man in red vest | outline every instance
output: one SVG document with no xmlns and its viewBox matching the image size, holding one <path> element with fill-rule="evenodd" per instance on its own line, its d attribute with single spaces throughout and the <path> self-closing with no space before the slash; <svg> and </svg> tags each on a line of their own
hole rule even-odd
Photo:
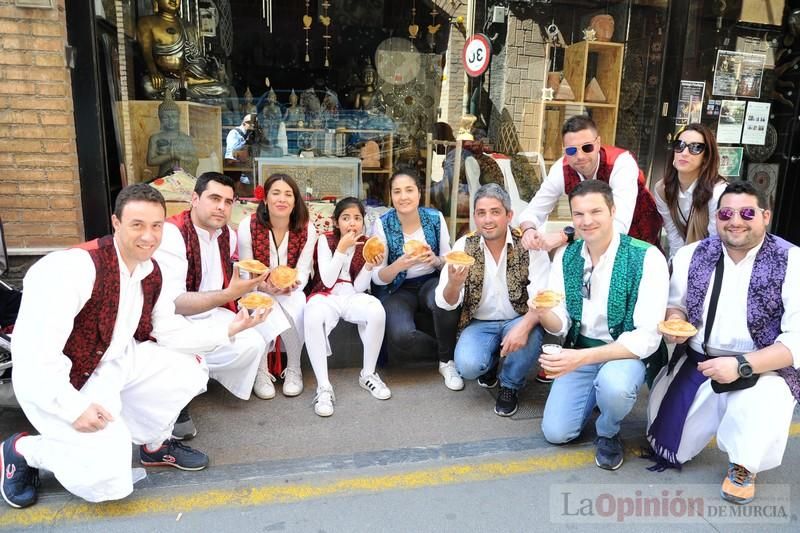
<svg viewBox="0 0 800 533">
<path fill-rule="evenodd" d="M 203 353 L 229 343 L 237 333 L 263 322 L 267 314 L 240 312 L 232 323 L 213 327 L 194 325 L 174 313 L 173 301 L 161 295 L 162 271 L 151 257 L 161 241 L 166 206 L 162 195 L 146 184 L 125 187 L 118 195 L 112 220 L 114 234 L 69 250 L 54 252 L 32 266 L 26 276 L 21 308 L 12 338 L 14 388 L 21 407 L 40 435 L 14 434 L 0 445 L 0 492 L 7 503 L 17 509 L 36 503 L 39 467 L 50 471 L 70 493 L 92 502 L 120 499 L 132 493 L 131 442 L 140 445 L 140 460 L 145 466 L 165 465 L 187 470 L 201 470 L 208 465 L 208 456 L 169 437 L 181 407 L 206 388 L 208 371 L 201 356 L 187 353 Z"/>
<path fill-rule="evenodd" d="M 658 246 L 662 222 L 656 208 L 654 198 L 645 185 L 645 177 L 631 153 L 621 148 L 602 145 L 596 124 L 590 117 L 582 115 L 570 117 L 562 126 L 562 135 L 564 156 L 554 163 L 539 189 L 519 218 L 521 228 L 524 232 L 522 243 L 528 249 L 549 251 L 567 243 L 569 236 L 574 234 L 574 228 L 568 227 L 562 232 L 546 234 L 540 230 L 562 195 L 568 195 L 583 180 L 598 179 L 611 185 L 616 211 L 614 223 L 616 231 Z"/>
<path fill-rule="evenodd" d="M 197 178 L 191 202 L 191 208 L 167 219 L 161 244 L 154 256 L 164 270 L 165 289 L 173 298 L 177 314 L 183 315 L 192 321 L 213 327 L 217 324 L 229 324 L 234 318 L 237 310 L 235 302 L 246 293 L 254 291 L 265 278 L 266 274 L 248 279 L 239 278 L 239 269 L 232 266 L 237 247 L 237 234 L 228 226 L 234 202 L 234 181 L 229 177 L 217 172 L 205 172 Z M 277 312 L 268 321 L 263 329 L 241 332 L 232 341 L 205 356 L 211 379 L 215 379 L 239 399 L 248 400 L 254 388 L 258 368 L 264 357 L 267 347 L 290 324 Z M 173 436 L 180 439 L 191 439 L 197 432 L 186 407 L 181 413 L 175 426 Z M 255 393 L 261 397 L 266 396 L 258 386 Z M 271 381 L 267 384 L 274 397 L 274 388 Z M 261 331 L 271 332 L 266 340 Z"/>
</svg>

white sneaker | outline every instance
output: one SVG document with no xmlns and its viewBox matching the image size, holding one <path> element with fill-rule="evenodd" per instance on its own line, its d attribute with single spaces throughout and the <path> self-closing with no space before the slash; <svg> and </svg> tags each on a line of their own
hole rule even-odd
<svg viewBox="0 0 800 533">
<path fill-rule="evenodd" d="M 318 387 L 316 391 L 316 395 L 314 399 L 314 409 L 316 414 L 322 417 L 328 417 L 332 415 L 334 411 L 333 404 L 335 400 L 334 392 L 332 386 Z"/>
<path fill-rule="evenodd" d="M 292 397 L 300 395 L 304 388 L 301 370 L 298 368 L 287 367 L 283 372 L 281 376 L 283 377 L 284 381 L 282 390 L 284 395 L 288 397 Z"/>
<path fill-rule="evenodd" d="M 359 383 L 362 388 L 370 392 L 373 397 L 380 400 L 385 400 L 391 398 L 391 391 L 380 378 L 377 373 L 375 373 L 368 375 L 359 375 Z"/>
<path fill-rule="evenodd" d="M 453 360 L 451 360 L 446 363 L 440 362 L 439 365 L 439 372 L 444 378 L 445 385 L 449 390 L 458 391 L 464 389 L 464 384 L 463 380 L 457 371 Z"/>
<path fill-rule="evenodd" d="M 276 393 L 273 383 L 277 380 L 269 371 L 264 368 L 259 368 L 254 383 L 253 392 L 258 398 L 266 400 L 274 398 Z"/>
</svg>

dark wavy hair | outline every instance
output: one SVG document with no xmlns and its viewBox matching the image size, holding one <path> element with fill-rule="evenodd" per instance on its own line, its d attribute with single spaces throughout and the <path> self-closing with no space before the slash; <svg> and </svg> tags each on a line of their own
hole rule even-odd
<svg viewBox="0 0 800 533">
<path fill-rule="evenodd" d="M 259 205 L 255 215 L 258 222 L 271 229 L 268 210 L 266 203 L 269 192 L 272 186 L 275 182 L 282 181 L 289 185 L 292 190 L 295 200 L 294 207 L 290 216 L 289 230 L 293 232 L 301 231 L 305 227 L 309 220 L 309 213 L 306 205 L 302 197 L 298 186 L 295 180 L 286 174 L 277 173 L 269 176 L 264 186 L 265 199 Z"/>
<path fill-rule="evenodd" d="M 338 238 L 341 237 L 341 232 L 338 226 L 338 219 L 345 210 L 351 207 L 357 207 L 364 219 L 366 215 L 364 206 L 360 200 L 354 197 L 345 197 L 336 203 L 333 214 L 333 219 L 336 223 L 333 230 L 334 235 Z"/>
<path fill-rule="evenodd" d="M 706 147 L 703 153 L 703 161 L 699 170 L 698 182 L 693 193 L 692 202 L 692 209 L 699 211 L 705 208 L 713 195 L 713 189 L 717 182 L 724 179 L 718 174 L 720 161 L 718 146 L 713 133 L 708 127 L 698 123 L 691 123 L 682 129 L 676 137 L 677 140 L 684 131 L 694 131 L 700 133 L 703 137 Z M 664 179 L 665 199 L 668 206 L 677 206 L 679 190 L 678 170 L 673 165 L 675 152 L 670 150 L 671 155 L 667 159 Z"/>
</svg>

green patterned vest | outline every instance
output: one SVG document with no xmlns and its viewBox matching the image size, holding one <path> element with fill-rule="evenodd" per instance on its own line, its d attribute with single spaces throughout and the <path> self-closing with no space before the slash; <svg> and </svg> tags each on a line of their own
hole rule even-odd
<svg viewBox="0 0 800 533">
<path fill-rule="evenodd" d="M 521 244 L 521 232 L 516 228 L 511 228 L 513 246 L 507 250 L 506 279 L 509 299 L 515 311 L 522 315 L 528 311 L 527 303 L 528 297 L 527 289 L 530 257 L 529 253 Z M 475 264 L 471 266 L 465 283 L 464 295 L 458 327 L 458 335 L 468 325 L 480 304 L 485 273 L 485 256 L 482 248 L 480 235 L 473 233 L 466 237 L 465 244 L 465 252 L 475 259 Z"/>
<path fill-rule="evenodd" d="M 652 245 L 625 235 L 620 235 L 620 243 L 614 261 L 609 290 L 607 313 L 610 336 L 616 340 L 620 334 L 634 329 L 633 315 L 638 296 L 639 285 L 642 277 L 644 260 L 647 250 Z M 583 298 L 581 292 L 585 263 L 581 253 L 583 240 L 577 240 L 568 246 L 564 253 L 562 262 L 567 310 L 572 321 L 572 326 L 567 335 L 564 346 L 574 346 L 580 332 L 583 307 Z"/>
</svg>

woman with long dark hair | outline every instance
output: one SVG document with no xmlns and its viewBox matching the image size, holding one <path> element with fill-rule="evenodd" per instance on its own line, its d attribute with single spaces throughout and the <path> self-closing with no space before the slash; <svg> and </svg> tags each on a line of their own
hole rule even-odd
<svg viewBox="0 0 800 533">
<path fill-rule="evenodd" d="M 439 360 L 439 371 L 450 390 L 461 390 L 464 386 L 453 361 L 459 311 L 445 311 L 435 304 L 435 293 L 440 270 L 444 264 L 443 256 L 450 252 L 450 238 L 444 216 L 437 210 L 420 206 L 421 193 L 418 178 L 408 172 L 397 172 L 390 177 L 389 183 L 393 208 L 384 214 L 374 225 L 373 233 L 387 245 L 387 252 L 382 264 L 372 271 L 373 291 L 381 300 L 386 311 L 386 335 L 389 354 L 399 349 L 404 351 L 437 352 Z M 414 315 L 420 311 L 432 315 L 435 338 L 417 328 Z"/>
<path fill-rule="evenodd" d="M 672 144 L 672 156 L 668 162 L 664 178 L 655 184 L 655 193 L 656 206 L 664 221 L 669 244 L 669 255 L 671 258 L 680 247 L 716 234 L 716 226 L 713 214 L 716 210 L 718 200 L 727 183 L 719 174 L 719 152 L 714 135 L 708 127 L 698 123 L 692 123 L 682 129 Z"/>
<path fill-rule="evenodd" d="M 303 291 L 311 273 L 313 253 L 317 235 L 295 180 L 286 174 L 272 174 L 262 188 L 257 188 L 256 195 L 262 200 L 255 214 L 244 218 L 238 226 L 238 248 L 240 260 L 257 259 L 273 270 L 279 266 L 288 266 L 296 270 L 297 274 L 293 287 L 279 289 L 268 276 L 258 289 L 274 297 L 275 304 L 272 314 L 283 315 L 288 321 L 288 329 L 282 330 L 280 338 L 287 354 L 287 365 L 282 374 L 284 396 L 297 396 L 303 391 L 303 383 L 300 363 L 304 337 L 303 315 L 306 301 Z M 258 371 L 253 392 L 261 398 L 272 398 L 275 393 L 273 383 L 275 378 L 270 371 L 266 355 Z M 276 370 L 280 368 L 280 351 L 276 350 L 276 360 L 272 368 Z M 267 326 L 274 327 L 275 319 L 266 321 Z"/>
<path fill-rule="evenodd" d="M 348 197 L 339 201 L 334 208 L 333 218 L 334 230 L 319 237 L 315 255 L 315 272 L 305 312 L 306 349 L 317 380 L 317 388 L 314 404 L 315 413 L 323 417 L 333 415 L 335 396 L 328 375 L 327 357 L 332 354 L 328 337 L 340 319 L 357 325 L 363 348 L 363 365 L 359 378 L 359 385 L 377 399 L 384 400 L 391 398 L 391 392 L 375 371 L 384 333 L 385 313 L 380 301 L 365 292 L 370 288 L 371 270 L 383 262 L 383 254 L 374 255 L 364 253 L 364 224 L 365 208 L 359 200 L 353 197 Z"/>
</svg>

